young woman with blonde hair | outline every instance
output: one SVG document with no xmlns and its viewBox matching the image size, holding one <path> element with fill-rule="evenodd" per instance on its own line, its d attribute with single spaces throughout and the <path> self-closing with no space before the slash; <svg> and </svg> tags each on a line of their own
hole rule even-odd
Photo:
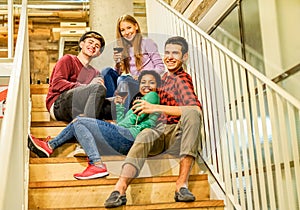
<svg viewBox="0 0 300 210">
<path fill-rule="evenodd" d="M 138 83 L 137 79 L 141 71 L 146 70 L 154 70 L 161 75 L 165 72 L 164 64 L 162 59 L 158 51 L 157 44 L 151 39 L 147 38 L 142 35 L 140 27 L 138 23 L 134 17 L 126 14 L 120 17 L 117 22 L 116 33 L 117 42 L 118 47 L 122 49 L 120 52 L 114 50 L 113 58 L 116 64 L 114 68 L 108 67 L 102 71 L 107 89 L 107 97 L 111 97 L 113 95 L 118 83 L 123 80 L 127 81 L 129 85 L 129 94 L 125 105 L 128 110 L 129 105 L 132 98 L 138 91 Z"/>
</svg>

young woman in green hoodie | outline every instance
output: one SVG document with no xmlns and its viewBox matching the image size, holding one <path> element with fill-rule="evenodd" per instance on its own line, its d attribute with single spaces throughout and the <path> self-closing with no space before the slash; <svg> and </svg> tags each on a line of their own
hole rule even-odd
<svg viewBox="0 0 300 210">
<path fill-rule="evenodd" d="M 75 137 L 87 154 L 89 161 L 88 167 L 81 173 L 74 174 L 75 179 L 90 179 L 103 177 L 109 175 L 106 166 L 101 159 L 101 155 L 114 155 L 121 154 L 126 155 L 131 147 L 137 135 L 144 129 L 154 127 L 156 123 L 159 113 L 145 114 L 138 115 L 131 109 L 124 115 L 124 105 L 116 97 L 116 111 L 117 117 L 116 124 L 96 119 L 79 116 L 72 121 L 58 136 L 48 142 L 40 140 L 32 136 L 29 137 L 29 148 L 40 157 L 48 157 L 52 154 L 54 149 L 60 146 L 69 140 Z M 140 73 L 138 80 L 139 82 L 139 95 L 142 96 L 141 99 L 153 104 L 159 104 L 160 100 L 157 91 L 161 84 L 161 79 L 159 74 L 154 71 L 145 70 Z"/>
</svg>

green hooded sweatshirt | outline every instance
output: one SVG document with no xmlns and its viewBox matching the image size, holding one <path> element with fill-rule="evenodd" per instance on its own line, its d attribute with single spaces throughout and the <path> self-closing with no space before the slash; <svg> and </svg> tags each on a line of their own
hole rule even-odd
<svg viewBox="0 0 300 210">
<path fill-rule="evenodd" d="M 160 114 L 158 113 L 146 114 L 142 114 L 139 116 L 133 113 L 133 109 L 129 109 L 125 116 L 124 112 L 125 108 L 123 104 L 116 104 L 117 120 L 117 125 L 124 127 L 129 129 L 130 133 L 133 135 L 134 139 L 143 129 L 148 128 L 154 127 L 156 124 L 157 118 L 158 118 Z M 146 101 L 152 104 L 158 104 L 160 103 L 160 99 L 157 93 L 155 92 L 149 92 L 141 98 L 141 99 Z M 138 121 L 136 126 L 136 119 L 138 116 Z"/>
</svg>

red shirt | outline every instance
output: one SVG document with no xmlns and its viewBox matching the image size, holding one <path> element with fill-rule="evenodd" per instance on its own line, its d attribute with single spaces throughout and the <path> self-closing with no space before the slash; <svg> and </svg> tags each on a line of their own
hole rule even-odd
<svg viewBox="0 0 300 210">
<path fill-rule="evenodd" d="M 160 105 L 177 106 L 199 106 L 201 109 L 201 104 L 196 95 L 194 89 L 191 76 L 187 73 L 181 68 L 181 69 L 174 73 L 175 74 L 170 75 L 166 72 L 162 77 L 162 86 L 159 92 L 160 98 Z M 158 119 L 169 124 L 173 124 L 178 123 L 180 116 L 160 115 L 162 116 Z"/>
<path fill-rule="evenodd" d="M 49 89 L 46 100 L 46 106 L 49 112 L 52 105 L 59 96 L 63 92 L 74 88 L 83 84 L 89 84 L 92 80 L 100 72 L 91 66 L 84 67 L 83 65 L 77 57 L 78 56 L 66 54 L 56 64 L 51 75 Z"/>
</svg>

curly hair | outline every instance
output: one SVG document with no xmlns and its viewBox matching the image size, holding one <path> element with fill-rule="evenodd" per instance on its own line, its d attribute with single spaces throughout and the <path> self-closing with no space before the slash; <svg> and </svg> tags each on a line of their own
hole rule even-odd
<svg viewBox="0 0 300 210">
<path fill-rule="evenodd" d="M 154 76 L 155 79 L 157 84 L 157 88 L 161 87 L 161 77 L 156 71 L 152 70 L 145 70 L 141 71 L 141 72 L 138 78 L 139 83 L 140 83 L 143 76 L 149 74 L 153 76 Z"/>
</svg>

